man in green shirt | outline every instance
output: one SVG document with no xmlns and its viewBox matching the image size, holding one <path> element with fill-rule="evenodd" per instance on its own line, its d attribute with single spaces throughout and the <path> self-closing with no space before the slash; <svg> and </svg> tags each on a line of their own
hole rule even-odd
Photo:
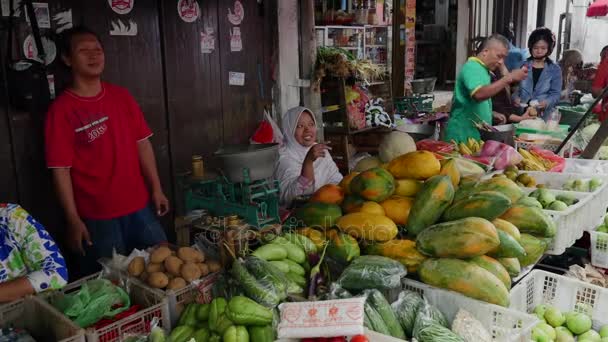
<svg viewBox="0 0 608 342">
<path fill-rule="evenodd" d="M 503 65 L 509 50 L 509 41 L 501 35 L 496 34 L 486 38 L 480 47 L 476 56 L 470 58 L 464 65 L 456 81 L 452 109 L 445 136 L 446 141 L 464 142 L 470 137 L 479 140 L 481 136 L 474 124 L 482 120 L 491 126 L 493 116 L 491 98 L 513 83 L 523 81 L 527 76 L 527 68 L 517 69 L 492 84 L 490 73 Z M 505 120 L 504 116 L 498 119 Z"/>
</svg>

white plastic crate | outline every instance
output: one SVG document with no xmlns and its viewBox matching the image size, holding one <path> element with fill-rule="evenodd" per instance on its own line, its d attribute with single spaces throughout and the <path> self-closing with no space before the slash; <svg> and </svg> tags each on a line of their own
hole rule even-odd
<svg viewBox="0 0 608 342">
<path fill-rule="evenodd" d="M 548 248 L 545 254 L 560 255 L 564 253 L 566 249 L 574 244 L 578 239 L 582 237 L 585 230 L 589 229 L 597 222 L 597 218 L 591 214 L 592 210 L 592 206 L 590 202 L 594 196 L 590 193 L 574 192 L 570 191 L 556 190 L 550 190 L 554 195 L 567 194 L 579 200 L 576 204 L 569 206 L 568 209 L 563 211 L 542 210 L 552 218 L 556 226 L 556 233 L 552 240 L 551 244 Z M 523 188 L 527 194 L 531 193 L 535 189 L 527 188 Z"/>
<path fill-rule="evenodd" d="M 575 173 L 591 175 L 608 175 L 608 160 L 585 159 L 571 158 L 566 158 L 565 168 L 564 168 L 563 172 L 568 173 Z"/>
<path fill-rule="evenodd" d="M 588 180 L 592 178 L 598 178 L 602 180 L 602 184 L 599 188 L 592 192 L 588 192 L 593 198 L 588 205 L 588 212 L 589 216 L 584 224 L 588 226 L 594 224 L 595 224 L 595 217 L 603 217 L 605 214 L 608 207 L 608 177 L 606 174 L 590 173 L 574 173 L 532 172 L 526 172 L 536 179 L 538 184 L 544 184 L 549 189 L 563 190 L 563 185 L 568 181 L 577 179 L 584 180 Z M 588 227 L 585 229 L 591 229 L 595 227 Z"/>
<path fill-rule="evenodd" d="M 119 286 L 123 287 L 129 295 L 132 304 L 140 305 L 142 309 L 134 314 L 124 318 L 104 327 L 96 329 L 92 327 L 86 329 L 86 338 L 88 342 L 116 342 L 124 340 L 125 337 L 134 334 L 138 334 L 149 333 L 151 329 L 150 324 L 155 317 L 158 318 L 159 326 L 168 331 L 171 324 L 167 300 L 148 290 L 141 282 L 132 280 L 115 273 L 108 274 L 108 273 L 101 272 L 81 279 L 69 284 L 59 292 L 65 294 L 74 292 L 80 290 L 81 286 L 87 281 L 101 277 L 108 279 L 114 282 Z M 51 303 L 57 294 L 50 293 L 49 295 L 42 297 Z"/>
<path fill-rule="evenodd" d="M 479 320 L 496 341 L 523 342 L 530 342 L 531 330 L 538 321 L 537 317 L 510 309 L 476 300 L 465 296 L 459 293 L 438 288 L 410 279 L 404 277 L 403 282 L 403 289 L 410 290 L 416 292 L 424 296 L 428 300 L 430 304 L 438 308 L 444 315 L 449 322 L 452 322 L 457 313 L 461 308 L 466 310 Z"/>
<path fill-rule="evenodd" d="M 192 283 L 181 289 L 175 291 L 158 289 L 153 288 L 139 280 L 138 278 L 130 276 L 124 269 L 119 269 L 109 259 L 103 259 L 99 261 L 108 273 L 118 274 L 122 277 L 136 283 L 141 287 L 146 289 L 149 293 L 153 293 L 159 299 L 166 299 L 169 311 L 170 325 L 166 327 L 170 330 L 177 324 L 183 310 L 187 304 L 195 301 L 199 303 L 209 303 L 213 300 L 212 291 L 213 286 L 219 275 L 219 273 L 210 274 L 200 279 L 198 283 Z"/>
<path fill-rule="evenodd" d="M 0 305 L 0 328 L 13 327 L 26 330 L 31 336 L 38 340 L 53 340 L 63 342 L 85 342 L 85 331 L 79 327 L 49 304 L 37 297 L 30 296 L 23 299 L 2 305 Z"/>
<path fill-rule="evenodd" d="M 534 270 L 512 289 L 510 295 L 511 303 L 510 308 L 523 312 L 532 313 L 536 306 L 543 304 L 554 306 L 564 312 L 575 310 L 577 304 L 580 303 L 586 304 L 592 308 L 593 329 L 598 329 L 602 326 L 608 323 L 608 289 L 583 282 L 579 280 L 539 270 Z"/>
<path fill-rule="evenodd" d="M 596 267 L 608 269 L 608 233 L 599 232 L 595 231 L 590 231 L 591 253 L 591 264 Z"/>
</svg>

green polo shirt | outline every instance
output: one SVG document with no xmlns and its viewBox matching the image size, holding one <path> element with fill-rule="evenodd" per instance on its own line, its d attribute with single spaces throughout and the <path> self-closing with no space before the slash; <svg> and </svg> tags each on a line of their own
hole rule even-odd
<svg viewBox="0 0 608 342">
<path fill-rule="evenodd" d="M 491 125 L 492 123 L 492 104 L 491 99 L 481 101 L 477 101 L 472 97 L 480 88 L 491 84 L 491 79 L 489 71 L 487 67 L 481 60 L 476 57 L 471 57 L 463 66 L 461 71 L 457 78 L 454 91 L 454 94 L 450 117 L 444 139 L 447 141 L 465 142 L 469 137 L 479 140 L 480 136 L 479 132 L 473 122 L 478 122 L 480 119 Z"/>
</svg>

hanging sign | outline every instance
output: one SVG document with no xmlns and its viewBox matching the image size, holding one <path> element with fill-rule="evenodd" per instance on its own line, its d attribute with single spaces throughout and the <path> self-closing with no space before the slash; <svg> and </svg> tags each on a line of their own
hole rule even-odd
<svg viewBox="0 0 608 342">
<path fill-rule="evenodd" d="M 25 39 L 23 45 L 23 52 L 26 58 L 42 62 L 38 55 L 38 52 L 33 35 L 29 34 Z M 56 58 L 56 48 L 55 43 L 51 40 L 45 37 L 41 37 L 42 43 L 44 49 L 46 54 L 44 63 L 47 65 L 51 64 Z"/>
<path fill-rule="evenodd" d="M 406 45 L 406 52 L 405 73 L 404 77 L 406 82 L 408 82 L 414 79 L 415 71 L 415 59 L 416 47 L 415 34 L 416 12 L 416 0 L 406 0 L 405 5 L 405 17 Z"/>
<path fill-rule="evenodd" d="M 128 14 L 133 9 L 135 0 L 108 0 L 108 3 L 114 12 L 121 15 Z"/>
<path fill-rule="evenodd" d="M 243 48 L 240 27 L 233 27 L 230 34 L 231 40 L 230 39 L 230 44 L 231 52 L 238 52 L 242 51 L 242 46 Z"/>
<path fill-rule="evenodd" d="M 199 18 L 200 14 L 200 8 L 196 0 L 179 0 L 177 3 L 177 9 L 179 17 L 185 22 L 190 23 L 194 22 Z"/>
<path fill-rule="evenodd" d="M 228 19 L 231 24 L 236 26 L 240 25 L 245 15 L 243 6 L 241 2 L 242 1 L 236 0 L 234 3 L 234 12 L 233 14 L 232 9 L 228 8 Z"/>
<path fill-rule="evenodd" d="M 214 29 L 211 27 L 205 27 L 205 32 L 201 32 L 201 53 L 206 54 L 212 53 L 214 51 L 215 47 L 215 42 Z"/>
</svg>

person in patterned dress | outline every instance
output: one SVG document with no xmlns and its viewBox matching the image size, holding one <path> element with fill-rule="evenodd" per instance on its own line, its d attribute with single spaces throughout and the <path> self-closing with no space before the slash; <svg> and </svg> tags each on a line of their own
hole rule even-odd
<svg viewBox="0 0 608 342">
<path fill-rule="evenodd" d="M 65 261 L 53 239 L 41 224 L 34 219 L 28 212 L 16 204 L 10 204 L 0 203 L 0 303 L 12 301 L 28 295 L 54 289 L 60 289 L 67 283 L 68 273 Z"/>
</svg>

